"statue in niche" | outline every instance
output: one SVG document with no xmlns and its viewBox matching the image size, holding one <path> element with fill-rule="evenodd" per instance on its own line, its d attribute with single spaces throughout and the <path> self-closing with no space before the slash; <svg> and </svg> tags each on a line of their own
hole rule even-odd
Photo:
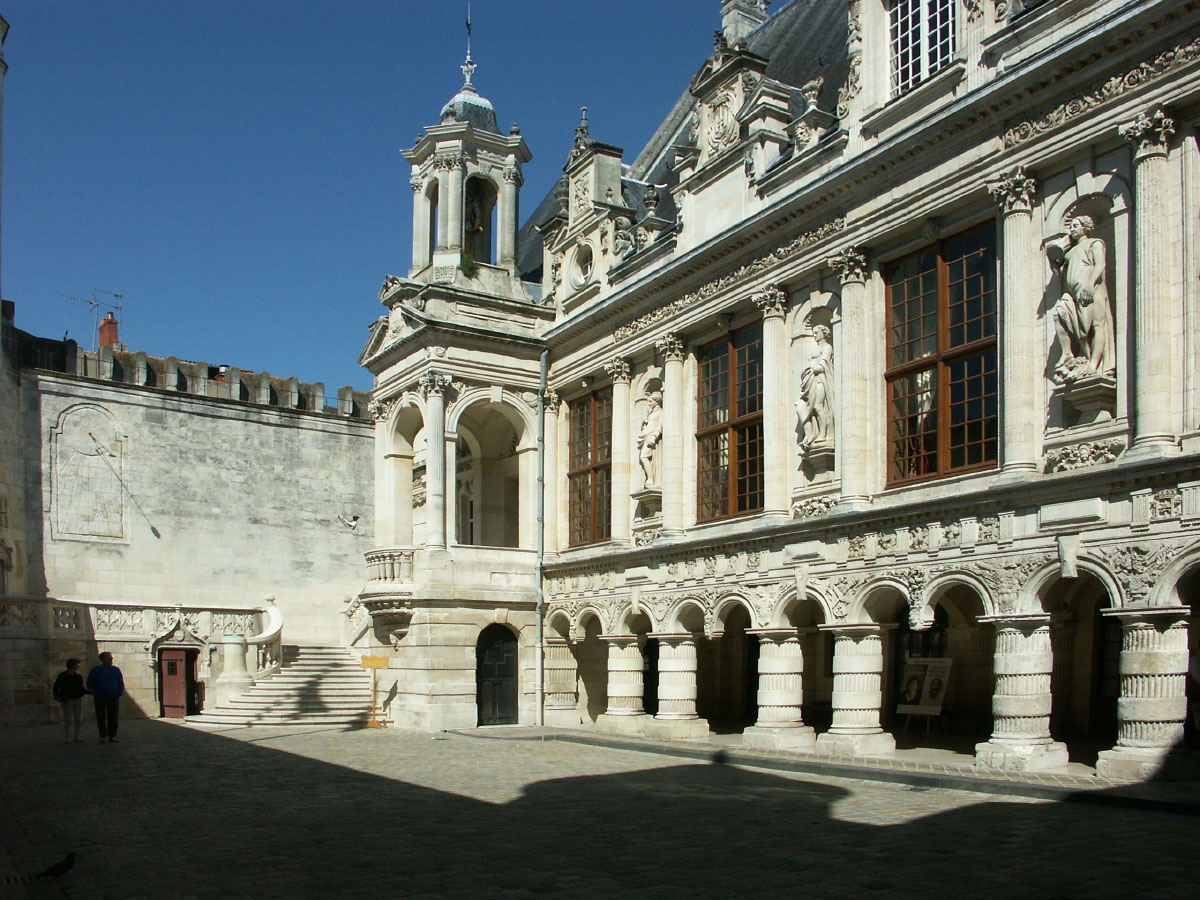
<svg viewBox="0 0 1200 900">
<path fill-rule="evenodd" d="M 818 323 L 812 330 L 815 345 L 808 362 L 801 374 L 801 395 L 796 404 L 799 430 L 802 434 L 800 448 L 802 456 L 814 445 L 827 443 L 833 440 L 834 413 L 833 408 L 833 352 L 830 327 Z"/>
<path fill-rule="evenodd" d="M 662 392 L 653 391 L 647 395 L 647 408 L 638 435 L 637 442 L 639 462 L 643 476 L 643 487 L 650 487 L 658 484 L 657 466 L 658 448 L 661 442 L 663 414 L 662 405 Z"/>
<path fill-rule="evenodd" d="M 1046 250 L 1052 268 L 1060 280 L 1062 292 L 1052 311 L 1061 357 L 1053 376 L 1058 383 L 1069 383 L 1093 375 L 1113 377 L 1116 366 L 1116 350 L 1112 308 L 1107 287 L 1107 251 L 1103 240 L 1093 236 L 1095 221 L 1090 215 L 1075 215 L 1067 219 L 1067 239 L 1048 243 Z"/>
</svg>

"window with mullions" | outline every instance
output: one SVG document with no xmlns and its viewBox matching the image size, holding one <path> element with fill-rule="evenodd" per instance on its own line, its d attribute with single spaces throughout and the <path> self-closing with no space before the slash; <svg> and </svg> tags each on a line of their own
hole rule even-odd
<svg viewBox="0 0 1200 900">
<path fill-rule="evenodd" d="M 699 371 L 698 402 L 698 517 L 701 522 L 761 511 L 764 504 L 764 453 L 762 407 L 762 328 L 760 323 L 732 333 L 727 337 L 702 349 L 698 355 Z"/>
<path fill-rule="evenodd" d="M 570 505 L 570 542 L 572 546 L 592 543 L 608 539 L 611 535 L 611 450 L 612 390 L 608 389 L 589 394 L 570 405 L 570 436 L 568 477 Z"/>
<path fill-rule="evenodd" d="M 949 473 L 993 466 L 997 459 L 998 434 L 996 258 L 994 228 L 990 223 L 920 251 L 889 266 L 886 271 L 888 318 L 888 483 L 893 485 Z"/>
<path fill-rule="evenodd" d="M 901 95 L 932 75 L 949 63 L 955 51 L 955 0 L 892 0 L 889 9 L 891 72 L 891 93 L 893 97 Z"/>
</svg>

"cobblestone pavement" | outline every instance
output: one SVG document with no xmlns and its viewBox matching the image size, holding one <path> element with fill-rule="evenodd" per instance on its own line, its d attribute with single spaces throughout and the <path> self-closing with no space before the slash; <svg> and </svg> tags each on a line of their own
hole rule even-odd
<svg viewBox="0 0 1200 900">
<path fill-rule="evenodd" d="M 9 729 L 0 741 L 4 778 L 0 784 L 0 875 L 36 872 L 75 850 L 78 862 L 62 879 L 24 887 L 0 887 L 3 896 L 81 900 L 381 898 L 697 898 L 1194 897 L 1193 852 L 1200 838 L 1200 818 L 1169 813 L 1038 801 L 739 767 L 573 743 L 359 730 L 235 729 L 212 731 L 156 721 L 124 723 L 120 744 L 61 744 L 58 726 Z"/>
</svg>

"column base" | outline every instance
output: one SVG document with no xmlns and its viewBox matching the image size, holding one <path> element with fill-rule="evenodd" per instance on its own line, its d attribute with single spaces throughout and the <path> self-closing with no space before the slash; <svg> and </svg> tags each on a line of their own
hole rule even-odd
<svg viewBox="0 0 1200 900">
<path fill-rule="evenodd" d="M 808 750 L 814 747 L 817 739 L 814 729 L 810 726 L 788 727 L 754 726 L 746 727 L 743 733 L 743 746 L 752 749 L 785 750 Z"/>
<path fill-rule="evenodd" d="M 895 752 L 895 740 L 892 734 L 885 732 L 879 732 L 868 734 L 837 734 L 826 731 L 817 737 L 815 744 L 818 751 L 834 755 L 857 756 L 872 756 L 889 755 Z"/>
<path fill-rule="evenodd" d="M 662 739 L 678 739 L 707 737 L 710 733 L 708 721 L 700 718 L 686 719 L 669 719 L 653 718 L 646 723 L 645 734 L 650 737 Z"/>
<path fill-rule="evenodd" d="M 1126 461 L 1163 459 L 1180 454 L 1180 447 L 1173 435 L 1156 435 L 1142 438 L 1135 438 L 1133 443 L 1123 455 Z"/>
<path fill-rule="evenodd" d="M 1036 744 L 1022 744 L 989 741 L 975 745 L 976 766 L 1003 770 L 1024 772 L 1045 771 L 1064 768 L 1069 762 L 1067 747 L 1063 742 L 1051 742 Z"/>
<path fill-rule="evenodd" d="M 1099 753 L 1096 768 L 1097 776 L 1115 781 L 1174 780 L 1192 780 L 1200 777 L 1200 754 L 1184 749 L 1166 748 L 1127 748 L 1119 746 Z"/>
<path fill-rule="evenodd" d="M 559 727 L 574 728 L 579 726 L 582 720 L 577 708 L 570 709 L 546 709 L 544 713 L 544 723 L 546 727 Z"/>
<path fill-rule="evenodd" d="M 641 735 L 646 733 L 647 725 L 653 720 L 649 715 L 642 713 L 631 715 L 616 715 L 605 713 L 596 718 L 596 729 L 608 733 L 628 735 Z"/>
</svg>

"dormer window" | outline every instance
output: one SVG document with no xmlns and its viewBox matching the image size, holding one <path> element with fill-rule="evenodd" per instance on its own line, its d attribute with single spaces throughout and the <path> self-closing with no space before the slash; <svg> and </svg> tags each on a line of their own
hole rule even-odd
<svg viewBox="0 0 1200 900">
<path fill-rule="evenodd" d="M 955 0 L 891 0 L 889 7 L 889 23 L 891 67 L 891 96 L 896 97 L 912 89 L 947 65 L 955 53 Z"/>
</svg>

